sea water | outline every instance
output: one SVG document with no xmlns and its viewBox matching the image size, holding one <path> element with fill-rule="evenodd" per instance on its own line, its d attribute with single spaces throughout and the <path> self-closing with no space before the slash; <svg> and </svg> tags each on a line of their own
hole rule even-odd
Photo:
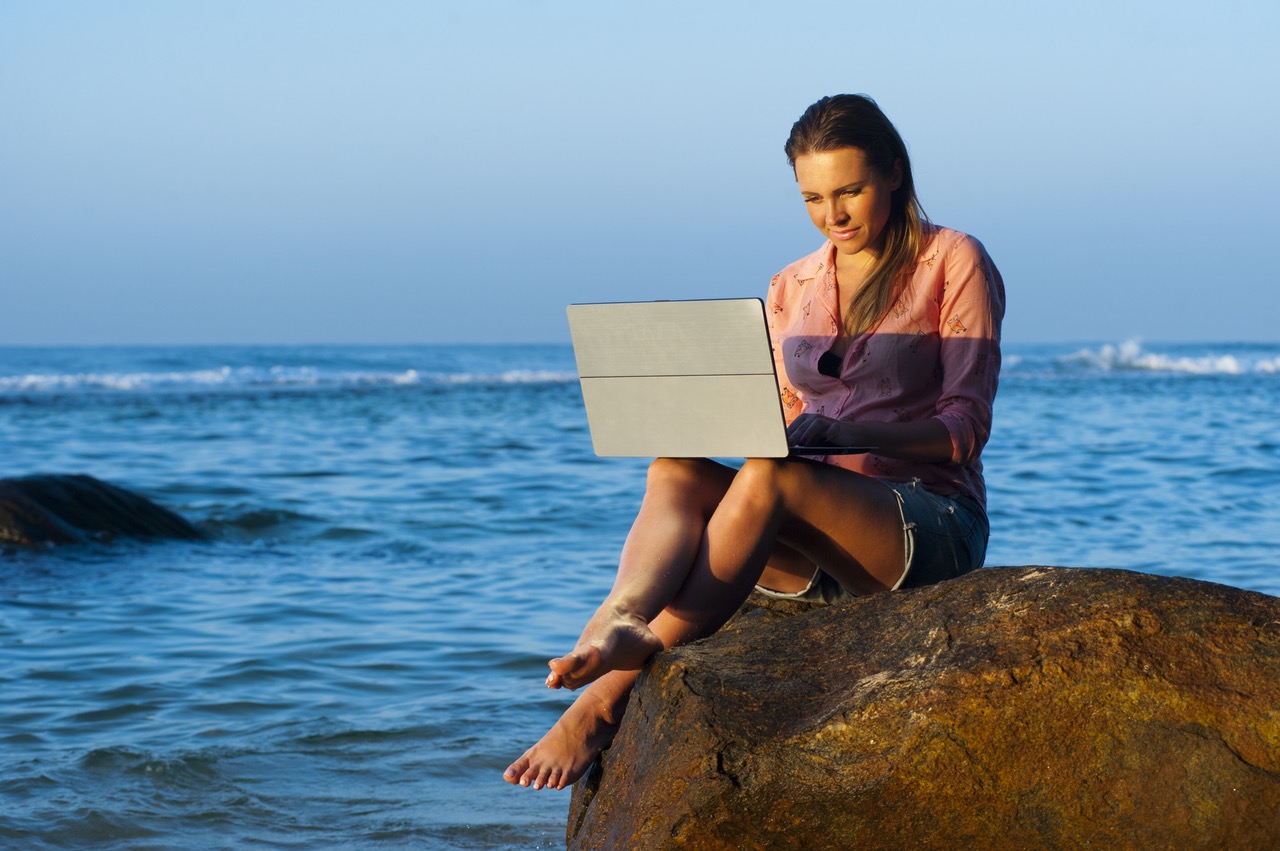
<svg viewBox="0 0 1280 851">
<path fill-rule="evenodd" d="M 554 721 L 571 696 L 543 688 L 546 658 L 564 652 L 610 583 L 618 551 L 642 492 L 645 461 L 594 457 L 568 346 L 484 347 L 221 347 L 0 349 L 0 476 L 83 472 L 142 493 L 194 521 L 209 537 L 199 542 L 126 542 L 0 553 L 0 848 L 561 848 L 569 794 L 510 787 L 500 772 Z M 1007 346 L 994 432 L 985 454 L 993 533 L 986 564 L 1108 567 L 1184 576 L 1280 595 L 1280 345 L 1125 345 Z"/>
</svg>

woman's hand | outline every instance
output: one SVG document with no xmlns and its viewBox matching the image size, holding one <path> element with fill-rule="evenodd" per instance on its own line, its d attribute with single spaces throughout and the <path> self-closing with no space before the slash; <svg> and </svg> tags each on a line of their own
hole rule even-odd
<svg viewBox="0 0 1280 851">
<path fill-rule="evenodd" d="M 820 447 L 825 446 L 854 446 L 865 445 L 858 440 L 859 424 L 810 413 L 802 413 L 787 427 L 788 444 L 792 446 Z"/>
</svg>

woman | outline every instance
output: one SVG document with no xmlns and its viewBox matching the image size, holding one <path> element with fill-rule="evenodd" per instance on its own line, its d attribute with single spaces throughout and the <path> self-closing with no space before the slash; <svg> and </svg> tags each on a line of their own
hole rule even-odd
<svg viewBox="0 0 1280 851">
<path fill-rule="evenodd" d="M 649 469 L 645 498 L 623 549 L 614 586 L 568 655 L 549 661 L 548 687 L 573 689 L 591 683 L 544 737 L 506 770 L 507 782 L 558 789 L 575 782 L 613 738 L 638 671 L 654 652 L 713 634 L 755 588 L 772 595 L 824 601 L 935 582 L 963 574 L 983 564 L 988 532 L 980 454 L 989 434 L 1000 361 L 999 336 L 1004 297 L 1001 279 L 979 242 L 961 233 L 929 224 L 917 202 L 906 145 L 872 99 L 840 95 L 819 100 L 794 125 L 785 149 L 812 222 L 828 239 L 818 251 L 789 265 L 772 280 L 766 304 L 790 442 L 797 444 L 875 446 L 873 453 L 807 459 L 747 459 L 739 470 L 707 460 L 656 459 Z"/>
</svg>

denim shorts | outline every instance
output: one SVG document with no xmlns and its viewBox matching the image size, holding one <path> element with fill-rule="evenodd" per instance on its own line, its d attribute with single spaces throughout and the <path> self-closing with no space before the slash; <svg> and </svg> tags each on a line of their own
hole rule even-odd
<svg viewBox="0 0 1280 851">
<path fill-rule="evenodd" d="M 989 523 L 986 513 L 976 500 L 963 495 L 941 496 L 927 491 L 917 479 L 906 483 L 884 482 L 897 496 L 902 518 L 906 557 L 906 570 L 893 589 L 919 587 L 958 577 L 983 565 L 989 534 Z M 756 591 L 771 597 L 829 603 L 858 596 L 846 590 L 833 578 L 818 568 L 807 588 L 801 592 L 787 593 L 756 587 Z"/>
</svg>

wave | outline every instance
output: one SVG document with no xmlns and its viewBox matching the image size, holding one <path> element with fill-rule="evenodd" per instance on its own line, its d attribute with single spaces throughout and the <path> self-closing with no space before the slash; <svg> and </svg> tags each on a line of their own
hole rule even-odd
<svg viewBox="0 0 1280 851">
<path fill-rule="evenodd" d="M 197 348 L 161 352 L 170 362 L 158 365 L 156 352 L 144 349 L 52 352 L 51 360 L 21 359 L 0 362 L 0 402 L 79 395 L 249 394 L 287 392 L 326 392 L 350 390 L 520 386 L 530 387 L 576 385 L 577 376 L 568 347 L 530 352 L 517 346 L 454 352 L 447 349 L 405 352 L 320 349 L 300 356 L 288 350 L 243 350 L 220 362 Z M 1076 350 L 1054 343 L 1005 346 L 1003 371 L 1008 374 L 1034 374 L 1048 377 L 1065 374 L 1141 372 L 1223 376 L 1280 375 L 1280 348 L 1273 344 L 1173 344 L 1147 348 L 1137 339 Z M 518 364 L 520 368 L 492 369 L 491 365 Z"/>
<path fill-rule="evenodd" d="M 1118 345 L 1107 344 L 1095 349 L 1082 349 L 1057 359 L 1060 364 L 1107 372 L 1149 372 L 1213 376 L 1234 376 L 1254 374 L 1280 374 L 1280 357 L 1271 353 L 1261 354 L 1243 352 L 1225 353 L 1206 351 L 1187 354 L 1146 351 L 1138 340 L 1130 340 Z"/>
<path fill-rule="evenodd" d="M 399 371 L 328 371 L 307 367 L 224 367 L 188 370 L 84 373 L 40 373 L 0 376 L 0 396 L 89 392 L 146 393 L 152 392 L 326 389 L 460 385 L 564 384 L 577 381 L 577 374 L 548 370 L 515 370 L 493 373 L 436 373 L 407 369 Z"/>
</svg>

